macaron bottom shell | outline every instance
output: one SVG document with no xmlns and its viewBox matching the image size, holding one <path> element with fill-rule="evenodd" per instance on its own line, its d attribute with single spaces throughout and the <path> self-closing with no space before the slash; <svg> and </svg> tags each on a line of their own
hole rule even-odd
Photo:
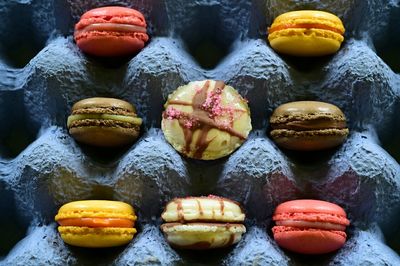
<svg viewBox="0 0 400 266">
<path fill-rule="evenodd" d="M 223 224 L 201 223 L 191 223 L 187 224 L 173 223 L 162 224 L 161 228 L 169 244 L 174 247 L 184 249 L 196 249 L 200 250 L 214 248 L 220 248 L 229 246 L 238 242 L 246 231 L 245 226 L 241 224 Z"/>
<path fill-rule="evenodd" d="M 112 147 L 125 145 L 134 142 L 137 138 L 139 134 L 139 126 L 131 128 L 115 127 L 108 127 L 88 126 L 83 127 L 72 127 L 69 131 L 72 136 L 78 141 L 84 143 L 101 147 Z"/>
<path fill-rule="evenodd" d="M 81 37 L 77 42 L 78 47 L 84 52 L 96 56 L 112 57 L 115 56 L 124 56 L 137 53 L 143 48 L 145 44 L 143 40 L 139 38 L 130 36 L 121 36 L 109 34 L 105 35 L 97 35 L 94 33 L 88 33 L 86 37 Z"/>
<path fill-rule="evenodd" d="M 348 129 L 329 129 L 325 130 L 302 131 L 286 130 L 275 130 L 271 131 L 271 136 L 277 144 L 280 147 L 292 150 L 305 151 L 313 151 L 326 149 L 336 147 L 344 142 L 349 132 Z"/>
<path fill-rule="evenodd" d="M 274 238 L 278 245 L 286 249 L 297 253 L 308 254 L 323 254 L 335 251 L 343 246 L 346 240 L 346 237 L 344 233 L 339 231 L 333 231 L 314 229 L 299 229 L 293 228 L 289 230 L 287 229 L 280 231 L 277 225 L 274 229 Z"/>
<path fill-rule="evenodd" d="M 61 235 L 61 238 L 68 244 L 75 246 L 91 248 L 113 247 L 127 244 L 132 240 L 135 233 L 137 232 L 135 228 L 91 228 L 87 227 L 67 226 L 59 226 L 58 230 Z"/>
<path fill-rule="evenodd" d="M 269 35 L 269 41 L 272 48 L 280 53 L 297 56 L 320 56 L 332 54 L 338 51 L 341 45 L 341 41 L 335 38 L 324 36 L 317 32 L 322 30 L 307 29 L 309 30 L 290 30 L 293 34 L 282 34 L 282 36 L 280 32 L 275 33 L 276 36 L 272 39 Z M 337 35 L 341 37 L 338 33 Z"/>
</svg>

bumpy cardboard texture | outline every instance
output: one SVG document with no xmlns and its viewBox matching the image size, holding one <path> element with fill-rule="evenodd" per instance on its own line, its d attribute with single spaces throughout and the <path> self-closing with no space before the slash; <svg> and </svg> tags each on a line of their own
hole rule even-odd
<svg viewBox="0 0 400 266">
<path fill-rule="evenodd" d="M 53 0 L 12 1 L 0 0 L 0 209 L 1 215 L 0 265 L 194 265 L 400 265 L 400 164 L 400 143 L 398 135 L 400 127 L 400 61 L 398 50 L 400 43 L 400 8 L 397 1 L 353 0 L 349 1 L 201 0 L 197 1 L 175 0 L 166 1 L 118 0 Z M 205 79 L 224 80 L 249 101 L 253 128 L 248 140 L 230 156 L 216 161 L 204 162 L 183 158 L 166 142 L 160 129 L 161 115 L 166 97 L 178 87 L 191 81 Z M 159 229 L 161 211 L 171 198 L 209 194 L 220 195 L 240 202 L 246 211 L 246 233 L 235 247 L 203 253 L 174 250 L 168 245 Z M 271 238 L 272 212 L 279 203 L 296 198 L 314 198 L 336 203 L 345 209 L 351 222 L 346 243 L 338 252 L 322 256 L 303 257 L 281 250 Z M 97 251 L 67 246 L 60 237 L 53 219 L 58 207 L 67 202 L 85 199 L 107 199 L 124 201 L 134 206 L 138 217 L 138 233 L 128 246 Z M 273 110 L 282 103 L 300 100 L 314 100 L 332 103 L 341 108 L 347 117 L 350 134 L 344 144 L 336 149 L 306 154 L 281 150 L 270 140 L 268 120 Z M 83 12 L 104 5 L 120 5 L 134 8 L 145 14 L 150 39 L 144 49 L 134 57 L 115 60 L 99 59 L 83 55 L 73 42 L 73 27 Z M 119 149 L 106 150 L 77 144 L 68 133 L 65 123 L 72 105 L 79 100 L 93 96 L 121 98 L 135 105 L 139 117 L 143 118 L 142 132 L 135 144 Z M 345 41 L 335 55 L 319 58 L 297 58 L 279 55 L 272 50 L 266 40 L 266 29 L 277 15 L 294 9 L 323 9 L 339 16 L 346 26 Z"/>
</svg>

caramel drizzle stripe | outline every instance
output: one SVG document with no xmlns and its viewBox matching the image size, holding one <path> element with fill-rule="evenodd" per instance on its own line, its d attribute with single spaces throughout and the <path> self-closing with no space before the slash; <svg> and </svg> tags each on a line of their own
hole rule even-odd
<svg viewBox="0 0 400 266">
<path fill-rule="evenodd" d="M 202 209 L 201 203 L 197 198 L 196 201 L 197 202 L 200 215 L 203 216 L 204 214 L 203 207 Z"/>
<path fill-rule="evenodd" d="M 230 236 L 230 238 L 227 244 L 227 246 L 228 246 L 232 245 L 235 239 L 235 237 L 234 233 L 231 233 Z"/>
<path fill-rule="evenodd" d="M 222 199 L 220 199 L 218 200 L 220 205 L 221 215 L 224 216 L 224 211 L 225 207 L 224 202 Z"/>
<path fill-rule="evenodd" d="M 192 106 L 192 103 L 187 102 L 178 100 L 171 100 L 166 103 L 169 105 L 177 105 L 188 106 Z M 243 112 L 243 113 L 247 112 L 247 110 L 241 109 L 232 109 L 224 107 L 221 107 L 222 110 L 231 110 L 237 112 Z"/>
<path fill-rule="evenodd" d="M 177 205 L 178 216 L 178 220 L 182 223 L 184 223 L 185 219 L 184 221 L 184 215 L 183 211 L 182 200 L 178 199 L 174 200 L 174 201 Z"/>
</svg>

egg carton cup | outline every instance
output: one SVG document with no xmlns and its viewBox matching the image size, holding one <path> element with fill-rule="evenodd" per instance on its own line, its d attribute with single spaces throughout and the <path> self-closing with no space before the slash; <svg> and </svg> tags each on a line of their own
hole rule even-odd
<svg viewBox="0 0 400 266">
<path fill-rule="evenodd" d="M 400 265 L 400 139 L 398 135 L 400 128 L 400 31 L 400 3 L 394 0 L 309 1 L 241 0 L 158 0 L 103 1 L 63 0 L 1 0 L 0 5 L 0 150 L 0 265 Z M 163 105 L 168 95 L 178 87 L 191 81 L 205 79 L 224 80 L 249 101 L 253 129 L 247 141 L 232 155 L 215 161 L 198 161 L 183 157 L 167 143 L 160 128 Z M 168 245 L 159 229 L 161 212 L 167 201 L 175 197 L 214 194 L 239 201 L 246 211 L 247 232 L 239 243 L 231 248 L 205 251 L 190 251 L 174 250 Z M 280 249 L 273 240 L 271 231 L 273 211 L 279 203 L 296 198 L 314 198 L 336 203 L 346 210 L 352 225 L 347 229 L 348 239 L 343 248 L 327 255 L 303 256 Z M 123 201 L 134 205 L 138 216 L 138 233 L 128 246 L 105 249 L 88 249 L 69 246 L 59 236 L 54 216 L 61 204 L 82 199 L 110 199 Z M 326 151 L 302 153 L 279 150 L 269 137 L 269 116 L 279 104 L 298 100 L 316 100 L 335 104 L 343 110 L 348 120 L 350 135 L 342 146 Z M 127 6 L 141 11 L 146 17 L 150 40 L 144 49 L 132 58 L 116 59 L 100 59 L 84 55 L 76 46 L 72 38 L 74 25 L 86 10 L 107 5 Z M 79 100 L 96 96 L 121 98 L 134 104 L 143 120 L 142 133 L 134 145 L 118 149 L 95 148 L 76 143 L 68 133 L 66 123 L 72 105 Z M 339 16 L 346 26 L 345 41 L 337 54 L 316 58 L 297 58 L 276 54 L 266 41 L 266 29 L 278 14 L 297 9 L 324 9 Z"/>
</svg>

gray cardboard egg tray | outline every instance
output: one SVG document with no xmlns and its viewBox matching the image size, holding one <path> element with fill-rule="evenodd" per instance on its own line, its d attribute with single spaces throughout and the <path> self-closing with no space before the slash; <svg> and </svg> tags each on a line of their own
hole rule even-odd
<svg viewBox="0 0 400 266">
<path fill-rule="evenodd" d="M 63 0 L 1 0 L 0 8 L 0 265 L 400 265 L 400 138 L 398 134 L 400 127 L 400 1 L 346 0 L 333 1 L 217 0 L 133 0 L 129 1 Z M 166 97 L 179 86 L 194 80 L 208 79 L 221 79 L 234 87 L 250 102 L 253 130 L 248 140 L 232 155 L 216 161 L 201 161 L 184 158 L 167 143 L 160 129 L 161 114 Z M 170 248 L 159 229 L 161 212 L 167 201 L 175 197 L 215 194 L 239 201 L 245 207 L 247 232 L 239 244 L 231 248 L 203 251 L 181 251 Z M 347 211 L 351 226 L 347 229 L 348 240 L 342 249 L 327 255 L 311 256 L 299 255 L 280 249 L 273 240 L 271 232 L 273 211 L 279 203 L 296 198 L 313 198 L 337 203 Z M 279 104 L 297 100 L 318 100 L 333 103 L 346 113 L 351 134 L 342 146 L 327 151 L 302 153 L 281 150 L 269 139 L 269 116 Z M 54 216 L 62 204 L 81 199 L 110 199 L 123 201 L 134 205 L 138 216 L 138 233 L 130 244 L 122 247 L 103 249 L 88 249 L 70 246 L 64 243 L 58 234 Z M 133 58 L 100 59 L 86 56 L 79 51 L 72 38 L 74 24 L 86 10 L 107 5 L 131 6 L 145 14 L 151 39 L 144 49 Z M 66 119 L 74 102 L 92 96 L 104 96 L 124 99 L 136 105 L 139 114 L 144 120 L 141 136 L 134 145 L 120 149 L 101 149 L 78 144 L 71 138 L 66 128 Z M 337 54 L 318 58 L 298 58 L 279 55 L 272 50 L 266 40 L 266 29 L 278 14 L 297 9 L 317 9 L 330 11 L 342 18 L 346 28 L 345 41 Z"/>
</svg>

